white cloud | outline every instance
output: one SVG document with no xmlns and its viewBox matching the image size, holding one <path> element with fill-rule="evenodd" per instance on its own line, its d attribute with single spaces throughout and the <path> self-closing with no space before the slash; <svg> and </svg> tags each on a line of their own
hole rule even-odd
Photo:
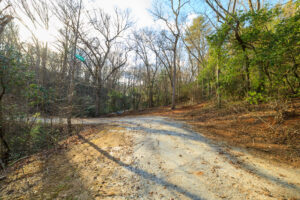
<svg viewBox="0 0 300 200">
<path fill-rule="evenodd" d="M 131 12 L 131 17 L 136 24 L 137 27 L 152 26 L 156 25 L 152 17 L 148 11 L 151 7 L 152 3 L 152 0 L 83 0 L 87 10 L 91 10 L 99 8 L 103 9 L 107 13 L 113 13 L 115 8 L 119 8 L 123 10 L 129 9 Z M 44 42 L 52 43 L 56 40 L 55 36 L 57 32 L 59 25 L 54 17 L 50 20 L 50 24 L 48 32 L 41 27 L 35 28 L 28 18 L 24 14 L 20 14 L 24 21 L 27 25 L 36 36 L 40 40 Z M 20 27 L 20 36 L 23 41 L 30 41 L 32 37 L 31 33 L 29 32 L 25 26 L 18 22 L 17 23 Z"/>
<path fill-rule="evenodd" d="M 187 20 L 187 25 L 191 25 L 192 24 L 194 19 L 198 17 L 199 15 L 195 13 L 192 13 L 188 15 Z"/>
<path fill-rule="evenodd" d="M 114 8 L 117 7 L 124 10 L 128 8 L 131 12 L 131 16 L 136 23 L 137 26 L 140 27 L 152 25 L 154 25 L 154 21 L 153 21 L 152 17 L 148 11 L 148 9 L 150 9 L 152 4 L 152 0 L 93 0 L 89 3 L 87 3 L 88 5 L 87 9 L 91 9 L 100 8 L 104 10 L 104 11 L 108 13 L 113 12 Z"/>
</svg>

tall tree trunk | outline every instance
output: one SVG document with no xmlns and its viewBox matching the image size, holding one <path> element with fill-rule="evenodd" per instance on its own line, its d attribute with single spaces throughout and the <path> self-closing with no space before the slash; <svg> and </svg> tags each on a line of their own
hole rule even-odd
<svg viewBox="0 0 300 200">
<path fill-rule="evenodd" d="M 247 93 L 250 89 L 250 71 L 249 73 L 250 63 L 249 58 L 247 54 L 246 47 L 246 46 L 244 42 L 240 36 L 237 29 L 235 31 L 235 37 L 241 47 L 244 54 L 244 59 L 245 63 L 244 65 L 244 69 L 246 73 L 245 75 L 246 83 L 246 91 Z"/>
<path fill-rule="evenodd" d="M 150 85 L 149 92 L 149 100 L 148 104 L 149 102 L 149 107 L 152 108 L 153 106 L 153 87 L 154 86 Z"/>
<path fill-rule="evenodd" d="M 297 94 L 297 93 L 292 85 L 288 79 L 288 76 L 286 75 L 284 75 L 285 78 L 287 83 L 291 90 L 293 94 Z"/>
<path fill-rule="evenodd" d="M 175 103 L 176 86 L 176 65 L 174 65 L 173 78 L 172 82 L 173 80 L 172 89 L 172 105 L 171 109 L 175 109 L 176 104 Z"/>
<path fill-rule="evenodd" d="M 201 85 L 201 89 L 202 99 L 204 96 L 204 79 L 202 77 Z"/>
<path fill-rule="evenodd" d="M 73 104 L 74 88 L 75 88 L 74 81 L 74 70 L 70 70 L 71 72 L 69 76 L 70 76 L 70 82 L 68 98 L 68 109 L 69 107 L 68 112 L 67 121 L 68 133 L 71 134 L 72 130 L 72 126 L 71 121 L 73 109 Z"/>
<path fill-rule="evenodd" d="M 217 98 L 217 102 L 219 109 L 221 106 L 221 99 L 220 88 L 219 77 L 220 73 L 220 69 L 219 62 L 220 64 L 219 58 L 219 54 L 217 60 L 216 76 L 216 83 L 217 81 L 216 86 L 217 86 L 216 89 Z"/>
<path fill-rule="evenodd" d="M 99 117 L 100 113 L 101 105 L 101 86 L 99 83 L 97 87 L 96 86 L 96 90 L 95 95 L 96 95 L 95 100 L 95 113 L 96 117 Z"/>
<path fill-rule="evenodd" d="M 259 79 L 258 77 L 259 81 L 259 84 L 257 90 L 258 92 L 262 92 L 264 90 L 265 86 L 265 81 L 266 83 L 263 69 L 263 63 L 260 63 L 260 65 L 258 69 L 259 69 L 258 71 L 259 75 L 258 73 Z"/>
<path fill-rule="evenodd" d="M 251 11 L 254 11 L 253 4 L 252 5 L 252 0 L 248 0 L 249 8 L 250 6 Z"/>
<path fill-rule="evenodd" d="M 250 64 L 248 54 L 247 56 L 245 49 L 244 52 L 245 60 L 245 64 L 246 80 L 246 90 L 247 92 L 250 91 L 250 74 L 249 70 Z"/>
<path fill-rule="evenodd" d="M 95 114 L 97 118 L 99 116 L 101 112 L 100 113 L 101 105 L 101 98 L 100 100 L 101 96 L 102 82 L 102 74 L 101 67 L 98 67 L 96 71 L 97 76 L 95 81 L 96 89 L 95 106 L 95 110 L 96 108 Z"/>
<path fill-rule="evenodd" d="M 4 137 L 5 135 L 5 131 L 3 115 L 2 106 L 2 98 L 1 96 L 0 103 L 0 145 L 3 146 L 3 151 L 1 159 L 3 160 L 4 164 L 7 164 L 8 162 L 9 157 L 10 149 L 7 142 L 6 141 Z M 1 149 L 2 151 L 2 148 Z"/>
<path fill-rule="evenodd" d="M 208 88 L 207 86 L 208 90 L 208 95 L 207 96 L 209 100 L 210 98 L 210 81 L 208 79 Z"/>
<path fill-rule="evenodd" d="M 46 71 L 47 57 L 48 47 L 48 43 L 46 42 L 44 49 L 43 47 L 42 58 L 42 72 L 41 76 L 42 80 L 42 85 L 45 86 L 46 84 L 46 76 L 47 78 Z"/>
<path fill-rule="evenodd" d="M 35 67 L 36 80 L 39 84 L 39 80 L 40 74 L 39 74 L 40 72 L 40 66 L 41 58 L 40 60 L 41 55 L 40 54 L 40 50 L 39 43 L 36 43 L 36 52 L 37 50 L 36 54 L 37 58 L 36 60 Z"/>
<path fill-rule="evenodd" d="M 260 10 L 261 4 L 260 5 L 260 0 L 257 0 L 257 10 Z"/>
<path fill-rule="evenodd" d="M 64 95 L 65 88 L 64 86 L 66 74 L 68 62 L 68 47 L 66 46 L 64 46 L 64 50 L 63 59 L 62 65 L 59 78 L 58 83 L 60 84 L 57 84 L 57 91 L 59 91 L 59 98 L 62 98 L 65 94 Z"/>
<path fill-rule="evenodd" d="M 151 77 L 150 66 L 147 62 L 146 66 L 147 76 L 147 82 L 148 98 L 148 106 L 149 108 L 153 107 L 153 81 L 151 81 Z"/>
<path fill-rule="evenodd" d="M 70 67 L 70 75 L 69 73 L 70 78 L 70 82 L 68 100 L 69 110 L 67 120 L 68 133 L 71 134 L 72 130 L 72 126 L 71 122 L 73 107 L 73 99 L 75 87 L 74 79 L 75 71 L 76 60 L 75 55 L 77 46 L 78 34 L 79 25 L 81 12 L 82 6 L 82 0 L 80 1 L 79 10 L 76 27 L 73 28 L 77 29 L 75 31 L 75 35 L 72 54 L 71 56 Z"/>
<path fill-rule="evenodd" d="M 164 92 L 165 90 L 164 95 L 164 104 L 166 107 L 169 103 L 169 89 L 168 91 L 169 87 L 165 84 L 164 85 Z"/>
<path fill-rule="evenodd" d="M 179 35 L 177 35 L 175 39 L 173 53 L 174 53 L 173 58 L 173 78 L 172 82 L 173 80 L 172 89 L 172 105 L 171 109 L 175 109 L 176 104 L 175 100 L 176 101 L 176 74 L 176 70 L 177 66 L 176 68 L 177 50 L 177 45 L 179 37 Z"/>
</svg>

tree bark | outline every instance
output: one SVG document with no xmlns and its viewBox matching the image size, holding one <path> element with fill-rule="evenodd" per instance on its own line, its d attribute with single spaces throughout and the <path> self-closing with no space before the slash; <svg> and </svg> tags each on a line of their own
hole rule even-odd
<svg viewBox="0 0 300 200">
<path fill-rule="evenodd" d="M 249 70 L 250 64 L 248 55 L 247 55 L 245 50 L 244 49 L 245 63 L 246 79 L 246 90 L 247 92 L 250 91 L 250 74 Z"/>
<path fill-rule="evenodd" d="M 40 77 L 40 65 L 41 59 L 39 43 L 37 41 L 36 43 L 36 49 L 37 53 L 36 54 L 37 58 L 36 60 L 35 67 L 36 81 L 39 82 L 39 78 L 37 77 Z"/>
<path fill-rule="evenodd" d="M 220 69 L 219 62 L 220 62 L 219 60 L 219 56 L 218 54 L 217 62 L 216 77 L 217 86 L 216 90 L 218 91 L 216 91 L 217 97 L 217 102 L 219 109 L 221 106 L 221 101 L 220 86 L 219 77 L 220 73 Z"/>
<path fill-rule="evenodd" d="M 98 117 L 99 117 L 100 113 L 101 103 L 101 85 L 98 84 L 98 86 L 96 88 L 95 96 L 96 94 L 95 101 L 95 116 Z"/>
<path fill-rule="evenodd" d="M 146 67 L 147 82 L 148 98 L 148 106 L 150 109 L 153 105 L 153 96 L 152 92 L 153 82 L 152 83 L 151 78 L 150 63 L 149 65 L 147 60 L 145 63 Z"/>
<path fill-rule="evenodd" d="M 176 104 L 175 100 L 176 101 L 176 73 L 177 65 L 176 67 L 177 63 L 176 61 L 177 57 L 177 44 L 179 39 L 179 35 L 178 33 L 175 37 L 174 47 L 173 52 L 174 56 L 173 54 L 173 78 L 172 82 L 173 80 L 172 89 L 172 106 L 171 108 L 172 110 L 175 109 Z"/>
<path fill-rule="evenodd" d="M 208 80 L 208 95 L 207 96 L 209 100 L 210 98 L 211 93 L 210 88 L 211 88 L 210 85 L 210 80 Z"/>
<path fill-rule="evenodd" d="M 257 10 L 260 10 L 261 4 L 260 5 L 260 0 L 257 0 Z"/>
<path fill-rule="evenodd" d="M 42 72 L 41 76 L 42 80 L 42 85 L 44 85 L 45 87 L 46 83 L 46 76 L 47 78 L 46 72 L 47 56 L 48 48 L 48 44 L 47 41 L 44 47 L 43 46 L 42 59 Z"/>
<path fill-rule="evenodd" d="M 7 142 L 6 141 L 4 137 L 5 135 L 5 131 L 3 115 L 2 106 L 2 98 L 3 94 L 0 98 L 0 145 L 4 147 L 3 149 L 4 149 L 2 156 L 1 160 L 2 159 L 4 163 L 5 164 L 9 163 L 8 162 L 9 157 L 10 149 Z"/>
<path fill-rule="evenodd" d="M 149 107 L 152 108 L 153 106 L 153 87 L 154 86 L 150 85 L 149 92 Z"/>
<path fill-rule="evenodd" d="M 73 99 L 75 87 L 74 79 L 75 71 L 76 60 L 75 56 L 77 44 L 78 37 L 78 33 L 80 18 L 82 6 L 82 0 L 80 2 L 77 21 L 76 23 L 77 23 L 75 28 L 77 29 L 75 31 L 74 29 L 75 35 L 73 49 L 71 57 L 70 66 L 70 71 L 69 75 L 70 77 L 70 84 L 69 89 L 68 102 L 69 108 L 67 120 L 68 133 L 71 134 L 72 130 L 72 126 L 71 122 L 73 107 Z"/>
<path fill-rule="evenodd" d="M 238 42 L 240 45 L 244 54 L 245 63 L 244 68 L 244 69 L 246 73 L 245 77 L 246 81 L 246 91 L 247 93 L 250 89 L 250 71 L 249 73 L 250 63 L 249 58 L 246 51 L 246 45 L 240 36 L 237 29 L 235 31 L 235 37 Z"/>
<path fill-rule="evenodd" d="M 201 90 L 202 98 L 204 98 L 204 81 L 202 77 L 201 84 Z"/>
<path fill-rule="evenodd" d="M 248 0 L 249 8 L 250 6 L 251 11 L 254 11 L 253 4 L 252 5 L 252 0 Z"/>
</svg>

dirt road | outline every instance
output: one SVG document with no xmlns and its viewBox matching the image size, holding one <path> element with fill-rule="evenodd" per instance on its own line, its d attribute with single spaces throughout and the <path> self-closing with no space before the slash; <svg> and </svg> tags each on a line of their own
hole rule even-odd
<svg viewBox="0 0 300 200">
<path fill-rule="evenodd" d="M 50 200 L 54 193 L 56 199 L 63 199 L 69 196 L 78 199 L 205 199 L 300 199 L 300 169 L 291 168 L 254 157 L 244 151 L 231 148 L 223 144 L 216 144 L 190 129 L 186 124 L 161 117 L 149 116 L 147 117 L 133 117 L 84 120 L 87 124 L 105 124 L 110 126 L 104 136 L 100 132 L 92 134 L 88 137 L 83 134 L 78 135 L 82 143 L 69 146 L 63 155 L 55 155 L 42 162 L 44 167 L 38 169 L 39 173 L 47 168 L 47 173 L 39 178 L 32 178 L 29 197 L 36 199 L 48 197 Z M 10 189 L 2 190 L 1 193 L 13 193 L 18 182 L 12 181 L 13 185 L 9 185 Z M 44 189 L 38 187 L 40 181 L 44 182 Z M 61 186 L 57 192 L 58 181 Z M 5 199 L 13 196 L 5 195 Z M 56 183 L 50 184 L 51 179 Z M 81 190 L 77 188 L 86 188 Z M 51 190 L 52 186 L 55 190 Z"/>
<path fill-rule="evenodd" d="M 284 167 L 274 166 L 266 161 L 255 158 L 245 152 L 214 144 L 199 134 L 194 132 L 190 129 L 185 124 L 159 117 L 143 117 L 141 118 L 125 118 L 120 120 L 129 131 L 127 132 L 132 135 L 134 139 L 134 147 L 133 156 L 135 160 L 134 164 L 136 173 L 143 177 L 140 193 L 140 198 L 167 199 L 271 199 L 300 198 L 300 170 L 291 169 Z"/>
</svg>

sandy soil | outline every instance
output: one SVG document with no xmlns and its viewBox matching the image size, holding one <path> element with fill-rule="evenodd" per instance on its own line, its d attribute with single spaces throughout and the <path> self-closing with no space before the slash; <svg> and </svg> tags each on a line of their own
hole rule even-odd
<svg viewBox="0 0 300 200">
<path fill-rule="evenodd" d="M 148 116 L 134 117 L 94 119 L 90 122 L 86 119 L 89 124 L 102 124 L 88 129 L 75 136 L 71 137 L 62 143 L 59 150 L 53 153 L 37 155 L 12 168 L 6 179 L 0 182 L 0 199 L 170 199 L 300 199 L 300 169 L 291 167 L 254 157 L 245 151 L 222 144 L 210 141 L 201 134 L 194 132 L 187 124 L 162 117 Z"/>
</svg>

